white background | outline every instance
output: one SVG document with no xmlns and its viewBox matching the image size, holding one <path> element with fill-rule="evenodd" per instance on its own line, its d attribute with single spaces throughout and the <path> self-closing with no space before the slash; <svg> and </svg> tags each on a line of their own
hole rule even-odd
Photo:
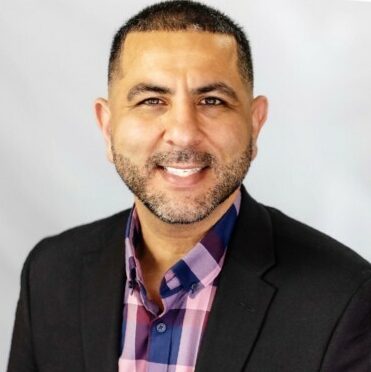
<svg viewBox="0 0 371 372">
<path fill-rule="evenodd" d="M 122 22 L 150 2 L 144 1 L 107 0 L 103 2 L 87 0 L 11 0 L 0 4 L 0 93 L 1 115 L 0 138 L 1 171 L 0 176 L 0 224 L 1 228 L 0 273 L 1 312 L 0 317 L 0 370 L 5 370 L 19 288 L 19 274 L 26 255 L 38 240 L 72 226 L 106 216 L 131 205 L 133 199 L 105 158 L 104 146 L 93 117 L 92 104 L 95 96 L 106 96 L 106 71 L 111 39 Z M 244 26 L 251 40 L 256 72 L 256 94 L 266 94 L 270 100 L 270 116 L 261 136 L 258 157 L 244 183 L 255 198 L 323 231 L 351 247 L 365 257 L 371 260 L 371 154 L 371 3 L 346 1 L 302 0 L 275 0 L 211 1 L 207 4 L 216 5 Z"/>
</svg>

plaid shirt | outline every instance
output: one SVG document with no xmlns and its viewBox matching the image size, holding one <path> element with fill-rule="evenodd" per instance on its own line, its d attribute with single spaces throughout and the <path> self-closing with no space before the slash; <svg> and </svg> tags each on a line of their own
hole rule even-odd
<svg viewBox="0 0 371 372">
<path fill-rule="evenodd" d="M 127 225 L 125 241 L 125 259 L 127 279 L 125 291 L 122 330 L 122 353 L 119 359 L 119 372 L 189 372 L 194 371 L 198 350 L 217 288 L 217 279 L 224 261 L 227 245 L 239 211 L 241 197 L 240 192 L 234 203 L 224 215 L 194 247 L 180 260 L 166 272 L 160 286 L 160 292 L 164 309 L 160 314 L 158 306 L 147 298 L 140 267 L 139 262 L 135 255 L 135 251 L 140 233 L 140 226 L 135 207 L 133 209 Z"/>
</svg>

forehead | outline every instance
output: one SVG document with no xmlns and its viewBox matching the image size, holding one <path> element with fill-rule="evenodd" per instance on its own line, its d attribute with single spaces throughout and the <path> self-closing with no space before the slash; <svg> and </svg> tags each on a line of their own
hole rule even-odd
<svg viewBox="0 0 371 372">
<path fill-rule="evenodd" d="M 205 48 L 225 51 L 231 49 L 235 49 L 236 43 L 233 36 L 219 33 L 213 33 L 204 31 L 190 30 L 183 31 L 159 31 L 137 32 L 129 32 L 124 43 L 124 48 L 133 52 L 142 52 L 146 50 L 154 50 L 157 48 L 167 49 L 171 50 L 183 47 L 196 50 L 200 48 Z"/>
<path fill-rule="evenodd" d="M 219 76 L 238 74 L 238 64 L 237 45 L 233 36 L 221 34 L 198 31 L 153 31 L 149 32 L 133 32 L 128 34 L 125 40 L 119 63 L 120 74 L 123 79 L 130 78 L 137 74 L 146 75 L 162 71 L 164 73 L 190 74 L 197 71 L 204 74 Z"/>
</svg>

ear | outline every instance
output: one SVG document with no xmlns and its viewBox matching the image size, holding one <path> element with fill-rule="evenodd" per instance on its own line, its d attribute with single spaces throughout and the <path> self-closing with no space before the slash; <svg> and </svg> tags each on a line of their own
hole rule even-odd
<svg viewBox="0 0 371 372">
<path fill-rule="evenodd" d="M 107 100 L 102 98 L 99 98 L 95 100 L 94 106 L 96 119 L 99 127 L 102 132 L 106 145 L 106 151 L 107 157 L 110 162 L 113 162 L 112 145 L 112 139 L 111 134 L 112 130 L 111 125 L 111 114 Z"/>
<path fill-rule="evenodd" d="M 252 159 L 255 159 L 257 152 L 257 140 L 261 129 L 266 121 L 268 113 L 268 99 L 264 96 L 258 96 L 253 99 L 251 106 L 251 115 L 252 119 L 251 136 L 252 144 L 253 146 Z"/>
</svg>

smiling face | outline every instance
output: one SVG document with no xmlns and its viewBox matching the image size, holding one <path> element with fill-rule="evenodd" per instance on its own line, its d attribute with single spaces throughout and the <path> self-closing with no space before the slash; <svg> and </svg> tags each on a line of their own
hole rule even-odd
<svg viewBox="0 0 371 372">
<path fill-rule="evenodd" d="M 142 203 L 156 216 L 166 223 L 192 223 L 202 220 L 228 199 L 236 191 L 246 175 L 251 161 L 256 156 L 256 139 L 266 118 L 267 104 L 265 97 L 252 98 L 250 89 L 239 74 L 236 42 L 232 36 L 193 31 L 171 32 L 155 31 L 128 33 L 120 62 L 120 72 L 112 82 L 108 101 L 101 99 L 96 101 L 96 114 L 107 144 L 108 157 L 114 163 L 119 174 L 136 197 L 136 203 Z"/>
</svg>

